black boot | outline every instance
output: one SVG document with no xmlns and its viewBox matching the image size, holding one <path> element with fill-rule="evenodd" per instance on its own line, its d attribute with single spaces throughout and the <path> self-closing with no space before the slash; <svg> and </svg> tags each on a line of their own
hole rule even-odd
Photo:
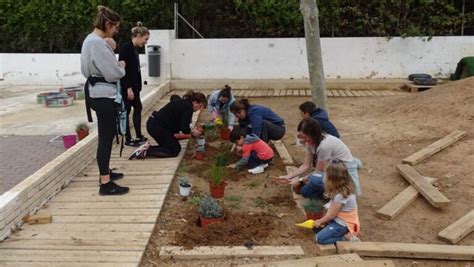
<svg viewBox="0 0 474 267">
<path fill-rule="evenodd" d="M 116 184 L 112 181 L 109 182 L 105 184 L 100 184 L 99 194 L 102 195 L 123 195 L 128 193 L 129 191 L 129 187 L 123 187 Z"/>
</svg>

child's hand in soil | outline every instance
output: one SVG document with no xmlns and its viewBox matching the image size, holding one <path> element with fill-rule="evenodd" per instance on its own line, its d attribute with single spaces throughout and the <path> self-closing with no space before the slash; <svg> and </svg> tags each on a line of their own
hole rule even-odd
<svg viewBox="0 0 474 267">
<path fill-rule="evenodd" d="M 323 225 L 320 220 L 315 220 L 313 223 L 313 227 L 315 228 L 319 228 L 323 226 Z"/>
<path fill-rule="evenodd" d="M 271 178 L 277 183 L 280 184 L 289 184 L 291 182 L 291 178 L 289 178 L 286 176 L 276 176 L 274 177 Z"/>
<path fill-rule="evenodd" d="M 230 164 L 226 167 L 229 168 L 236 168 L 236 164 Z"/>
</svg>

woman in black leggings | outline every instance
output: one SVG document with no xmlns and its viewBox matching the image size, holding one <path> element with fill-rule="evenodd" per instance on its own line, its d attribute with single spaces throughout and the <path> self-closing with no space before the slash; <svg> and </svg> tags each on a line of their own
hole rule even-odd
<svg viewBox="0 0 474 267">
<path fill-rule="evenodd" d="M 177 156 L 181 150 L 181 146 L 178 140 L 188 138 L 192 136 L 197 137 L 203 133 L 195 129 L 191 130 L 190 128 L 193 112 L 200 110 L 206 107 L 207 101 L 204 94 L 197 92 L 189 91 L 184 95 L 182 99 L 178 99 L 170 102 L 158 111 L 153 112 L 147 122 L 147 128 L 148 134 L 154 138 L 158 145 L 152 146 L 147 142 L 132 153 L 129 159 L 151 157 L 164 158 Z"/>
<path fill-rule="evenodd" d="M 109 166 L 113 140 L 117 129 L 116 118 L 117 114 L 115 100 L 117 93 L 117 83 L 125 74 L 125 62 L 118 62 L 113 51 L 103 38 L 113 37 L 118 31 L 121 18 L 115 11 L 103 6 L 98 6 L 98 12 L 94 24 L 94 30 L 85 39 L 82 46 L 81 55 L 81 72 L 87 79 L 85 86 L 86 98 L 86 105 L 88 113 L 88 120 L 92 121 L 89 107 L 96 111 L 98 126 L 98 136 L 97 159 L 100 175 L 100 184 L 99 195 L 119 195 L 128 193 L 129 188 L 120 186 L 114 183 L 114 181 L 123 177 L 123 173 L 111 173 Z"/>
</svg>

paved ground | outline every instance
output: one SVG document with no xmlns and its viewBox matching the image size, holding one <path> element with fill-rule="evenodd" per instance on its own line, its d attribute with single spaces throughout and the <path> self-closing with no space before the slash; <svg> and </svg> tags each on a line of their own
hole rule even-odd
<svg viewBox="0 0 474 267">
<path fill-rule="evenodd" d="M 52 135 L 31 135 L 27 136 L 9 135 L 0 136 L 0 195 L 7 191 L 50 161 L 65 151 L 62 141 L 57 143 L 47 142 L 56 136 Z"/>
</svg>

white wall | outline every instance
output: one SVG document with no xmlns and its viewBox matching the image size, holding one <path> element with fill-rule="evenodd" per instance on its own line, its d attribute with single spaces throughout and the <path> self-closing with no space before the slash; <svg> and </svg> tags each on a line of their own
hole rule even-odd
<svg viewBox="0 0 474 267">
<path fill-rule="evenodd" d="M 295 79 L 308 78 L 305 39 L 301 38 L 228 39 L 174 39 L 174 31 L 164 30 L 152 30 L 148 45 L 161 45 L 161 78 L 149 78 L 146 55 L 141 55 L 143 81 L 147 80 L 152 84 L 158 84 L 171 77 L 175 79 Z M 411 73 L 428 73 L 437 77 L 448 77 L 455 69 L 457 62 L 464 56 L 474 56 L 474 36 L 466 37 L 434 37 L 429 41 L 425 38 L 393 38 L 389 40 L 385 38 L 322 38 L 322 46 L 324 65 L 324 71 L 327 78 L 405 78 Z M 0 77 L 4 78 L 2 84 L 59 85 L 65 86 L 85 81 L 80 72 L 80 60 L 78 54 L 0 54 Z"/>
</svg>

